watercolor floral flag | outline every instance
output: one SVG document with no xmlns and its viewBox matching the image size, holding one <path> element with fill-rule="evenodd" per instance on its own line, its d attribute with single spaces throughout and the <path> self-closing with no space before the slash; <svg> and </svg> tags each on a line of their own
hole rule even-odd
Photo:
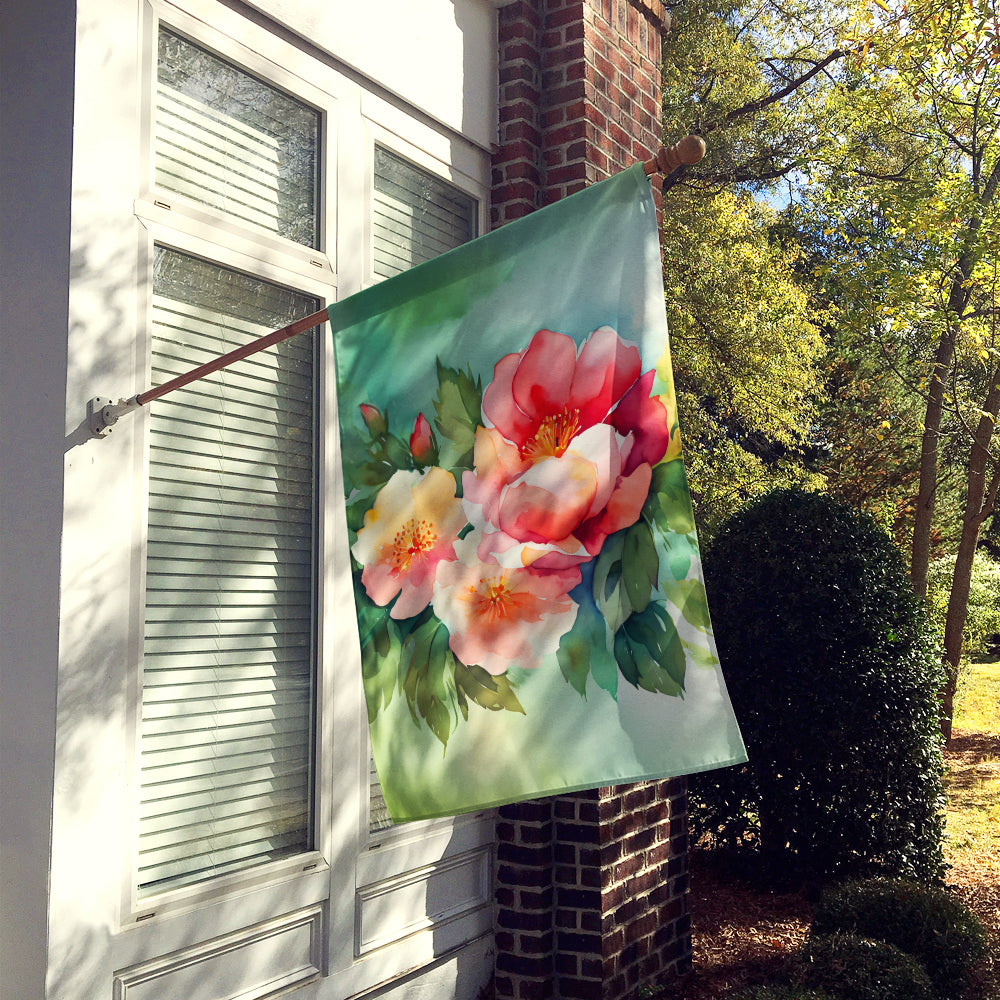
<svg viewBox="0 0 1000 1000">
<path fill-rule="evenodd" d="M 717 660 L 683 463 L 670 366 L 655 213 L 649 183 L 640 165 L 331 307 L 347 522 L 364 687 L 374 756 L 386 803 L 395 821 L 455 814 L 548 794 L 700 771 L 747 759 Z"/>
</svg>

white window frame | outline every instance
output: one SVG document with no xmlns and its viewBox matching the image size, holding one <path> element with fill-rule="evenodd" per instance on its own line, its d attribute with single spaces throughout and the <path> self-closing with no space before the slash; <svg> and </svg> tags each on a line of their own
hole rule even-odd
<svg viewBox="0 0 1000 1000">
<path fill-rule="evenodd" d="M 226 34 L 211 30 L 203 21 L 167 3 L 154 2 L 145 4 L 143 51 L 146 55 L 140 192 L 133 209 L 147 236 L 139 249 L 140 337 L 136 352 L 137 384 L 148 386 L 151 356 L 153 244 L 157 244 L 317 297 L 321 308 L 338 297 L 334 261 L 327 248 L 336 229 L 334 204 L 323 178 L 331 176 L 324 165 L 336 162 L 337 102 L 335 95 L 322 91 Z M 320 248 L 310 248 L 237 222 L 173 192 L 159 193 L 154 185 L 152 94 L 155 83 L 157 37 L 161 21 L 167 27 L 317 109 L 321 115 L 319 159 L 322 165 L 318 191 Z M 156 917 L 195 910 L 244 891 L 271 885 L 280 886 L 305 873 L 316 886 L 304 899 L 315 903 L 326 896 L 329 867 L 329 843 L 319 819 L 323 815 L 321 765 L 329 756 L 329 732 L 322 739 L 320 704 L 333 667 L 323 636 L 325 593 L 331 582 L 320 572 L 316 585 L 315 710 L 317 731 L 313 749 L 316 764 L 313 782 L 314 848 L 306 852 L 139 899 L 134 850 L 138 841 L 139 735 L 142 708 L 141 681 L 145 593 L 146 514 L 148 509 L 149 433 L 148 407 L 137 412 L 135 442 L 136 521 L 133 531 L 133 598 L 130 614 L 130 668 L 128 672 L 128 742 L 132 760 L 126 792 L 130 815 L 119 924 L 124 928 L 155 921 Z M 320 547 L 319 566 L 334 565 L 326 556 L 324 539 L 335 511 L 328 510 L 330 495 L 317 471 L 317 542 Z M 321 414 L 326 404 L 325 350 L 322 343 L 317 353 L 317 404 Z M 260 47 L 285 48 L 284 58 L 293 61 L 298 51 L 261 30 Z M 327 459 L 329 430 L 318 420 L 317 454 Z"/>
<path fill-rule="evenodd" d="M 138 254 L 140 336 L 135 359 L 136 385 L 147 387 L 150 361 L 153 247 L 155 243 L 315 295 L 323 306 L 372 284 L 371 228 L 375 143 L 466 192 L 478 201 L 478 232 L 488 229 L 490 167 L 487 153 L 386 94 L 374 92 L 348 70 L 317 59 L 230 8 L 210 0 L 145 0 L 141 43 L 143 92 L 141 182 L 133 211 L 143 227 Z M 191 948 L 193 942 L 224 938 L 283 914 L 316 911 L 323 941 L 317 976 L 324 976 L 322 998 L 344 997 L 389 981 L 491 931 L 493 811 L 403 825 L 369 835 L 368 794 L 369 741 L 356 628 L 336 422 L 336 389 L 329 326 L 322 326 L 319 347 L 318 534 L 316 726 L 313 851 L 139 899 L 134 871 L 138 808 L 138 744 L 144 598 L 149 422 L 142 410 L 135 414 L 133 554 L 128 677 L 126 807 L 130 812 L 112 957 L 125 982 L 163 964 L 165 954 Z M 319 249 L 308 248 L 231 220 L 178 194 L 157 192 L 153 181 L 152 116 L 157 31 L 161 18 L 165 26 L 322 111 Z M 384 900 L 412 899 L 430 880 L 454 877 L 466 891 L 464 901 L 429 915 L 422 913 L 382 933 L 371 924 Z"/>
</svg>

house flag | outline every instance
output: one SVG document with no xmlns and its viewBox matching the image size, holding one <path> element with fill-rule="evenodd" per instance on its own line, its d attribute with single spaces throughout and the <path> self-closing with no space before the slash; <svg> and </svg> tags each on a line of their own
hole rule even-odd
<svg viewBox="0 0 1000 1000">
<path fill-rule="evenodd" d="M 641 164 L 331 307 L 347 524 L 365 695 L 375 762 L 390 815 L 398 821 L 454 814 L 549 794 L 690 773 L 742 762 L 747 758 L 717 659 L 683 463 L 670 365 L 655 208 Z"/>
</svg>

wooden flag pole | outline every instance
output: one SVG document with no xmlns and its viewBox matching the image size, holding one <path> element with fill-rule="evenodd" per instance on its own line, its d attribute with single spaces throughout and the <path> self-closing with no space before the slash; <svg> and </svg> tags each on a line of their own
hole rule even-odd
<svg viewBox="0 0 1000 1000">
<path fill-rule="evenodd" d="M 89 426 L 94 436 L 105 437 L 119 417 L 192 382 L 329 320 L 328 311 L 324 308 L 172 379 L 159 386 L 143 391 L 128 399 L 120 399 L 116 402 L 106 398 L 94 397 L 87 404 Z M 661 146 L 654 157 L 642 163 L 646 175 L 660 173 L 665 176 L 683 165 L 692 165 L 700 161 L 706 152 L 706 144 L 700 136 L 689 135 L 670 147 Z"/>
<path fill-rule="evenodd" d="M 144 391 L 126 400 L 121 398 L 117 403 L 97 396 L 88 402 L 88 420 L 92 433 L 99 437 L 105 436 L 120 416 L 205 376 L 220 370 L 234 363 L 317 326 L 328 319 L 328 310 L 324 308 L 270 333 L 262 336 L 211 361 L 205 363 L 156 387 Z"/>
</svg>

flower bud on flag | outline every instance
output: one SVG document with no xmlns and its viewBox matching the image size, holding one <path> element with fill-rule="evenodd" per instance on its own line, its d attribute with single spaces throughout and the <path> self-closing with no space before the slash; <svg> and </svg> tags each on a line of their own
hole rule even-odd
<svg viewBox="0 0 1000 1000">
<path fill-rule="evenodd" d="M 438 447 L 431 426 L 421 412 L 415 422 L 409 441 L 410 450 L 414 459 L 422 465 L 435 465 L 438 459 Z"/>
<path fill-rule="evenodd" d="M 368 403 L 361 403 L 360 408 L 364 422 L 370 433 L 374 436 L 384 435 L 387 431 L 387 425 L 386 418 L 378 408 Z"/>
</svg>

